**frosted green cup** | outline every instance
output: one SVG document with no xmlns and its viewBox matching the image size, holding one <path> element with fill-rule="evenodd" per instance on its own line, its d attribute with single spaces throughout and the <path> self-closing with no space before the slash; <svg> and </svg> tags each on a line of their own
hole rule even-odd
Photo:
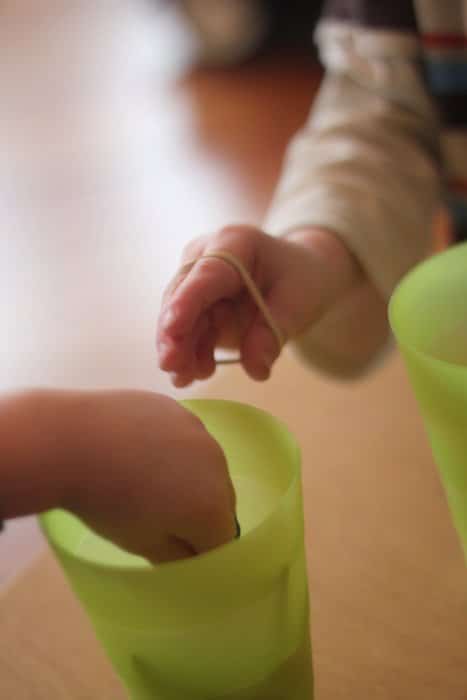
<svg viewBox="0 0 467 700">
<path fill-rule="evenodd" d="M 296 443 L 284 426 L 271 416 L 254 408 L 230 402 L 205 400 L 185 402 L 186 406 L 200 417 L 225 451 L 237 493 L 241 538 L 214 551 L 193 559 L 151 567 L 143 560 L 123 552 L 95 535 L 76 518 L 62 511 L 51 511 L 41 517 L 42 526 L 76 594 L 87 611 L 97 634 L 115 668 L 135 700 L 310 700 L 312 695 L 307 574 L 305 559 L 299 449 Z"/>
<path fill-rule="evenodd" d="M 411 272 L 397 287 L 390 304 L 390 321 L 406 363 L 412 384 L 418 400 L 455 524 L 467 558 L 467 243 L 453 247 L 446 252 L 429 259 Z"/>
</svg>

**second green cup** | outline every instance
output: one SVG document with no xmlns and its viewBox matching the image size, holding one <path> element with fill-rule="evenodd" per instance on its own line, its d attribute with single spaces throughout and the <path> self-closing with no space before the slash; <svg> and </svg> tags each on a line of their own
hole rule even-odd
<svg viewBox="0 0 467 700">
<path fill-rule="evenodd" d="M 418 267 L 404 279 L 394 293 L 390 306 L 390 320 L 406 364 L 416 394 L 456 527 L 467 559 L 467 244 L 462 244 L 430 259 Z"/>
</svg>

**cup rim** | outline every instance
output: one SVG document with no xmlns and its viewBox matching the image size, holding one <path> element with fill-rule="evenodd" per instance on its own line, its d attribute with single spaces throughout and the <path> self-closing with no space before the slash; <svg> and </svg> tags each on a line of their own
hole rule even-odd
<svg viewBox="0 0 467 700">
<path fill-rule="evenodd" d="M 447 368 L 452 371 L 467 372 L 467 364 L 448 360 L 438 356 L 421 347 L 418 343 L 404 340 L 400 332 L 400 322 L 396 317 L 398 313 L 398 309 L 402 306 L 402 297 L 413 282 L 429 268 L 445 263 L 447 257 L 456 257 L 460 253 L 467 254 L 467 242 L 463 242 L 454 245 L 450 248 L 434 255 L 421 262 L 408 272 L 399 282 L 396 286 L 390 298 L 388 305 L 388 315 L 390 326 L 400 348 L 410 352 L 441 367 Z"/>
<path fill-rule="evenodd" d="M 40 525 L 52 547 L 66 557 L 84 565 L 88 568 L 109 573 L 120 573 L 143 576 L 159 571 L 170 572 L 178 569 L 195 566 L 201 561 L 207 561 L 238 546 L 243 542 L 250 540 L 257 532 L 268 525 L 285 502 L 301 477 L 301 452 L 300 447 L 294 435 L 285 423 L 274 415 L 253 405 L 224 399 L 194 398 L 179 402 L 184 405 L 207 403 L 213 404 L 215 403 L 239 407 L 264 416 L 275 423 L 287 436 L 294 453 L 293 470 L 289 483 L 280 496 L 276 506 L 265 519 L 242 536 L 240 540 L 236 539 L 212 550 L 197 555 L 193 557 L 152 565 L 142 558 L 144 563 L 128 565 L 103 563 L 81 555 L 65 545 L 61 537 L 56 535 L 49 521 L 58 513 L 65 513 L 68 517 L 77 518 L 74 514 L 63 509 L 55 509 L 39 514 L 38 518 Z"/>
</svg>

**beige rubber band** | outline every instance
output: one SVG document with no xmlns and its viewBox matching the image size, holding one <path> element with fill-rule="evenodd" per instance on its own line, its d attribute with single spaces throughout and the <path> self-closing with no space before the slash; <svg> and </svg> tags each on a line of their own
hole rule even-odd
<svg viewBox="0 0 467 700">
<path fill-rule="evenodd" d="M 280 351 L 285 343 L 284 335 L 277 325 L 260 291 L 241 261 L 234 255 L 226 251 L 219 250 L 203 254 L 198 258 L 185 264 L 181 269 L 179 274 L 183 275 L 188 273 L 194 266 L 198 262 L 203 259 L 212 258 L 216 258 L 224 261 L 229 264 L 237 271 L 255 303 L 261 312 L 263 317 L 274 336 Z M 241 362 L 241 358 L 235 358 L 217 359 L 215 364 L 233 364 Z"/>
</svg>

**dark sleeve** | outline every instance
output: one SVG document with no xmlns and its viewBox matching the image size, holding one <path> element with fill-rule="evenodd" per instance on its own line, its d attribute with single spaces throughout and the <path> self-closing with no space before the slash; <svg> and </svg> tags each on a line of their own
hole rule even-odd
<svg viewBox="0 0 467 700">
<path fill-rule="evenodd" d="M 417 24 L 415 12 L 412 0 L 324 0 L 322 18 L 330 20 L 347 21 L 371 28 L 416 32 Z"/>
</svg>

